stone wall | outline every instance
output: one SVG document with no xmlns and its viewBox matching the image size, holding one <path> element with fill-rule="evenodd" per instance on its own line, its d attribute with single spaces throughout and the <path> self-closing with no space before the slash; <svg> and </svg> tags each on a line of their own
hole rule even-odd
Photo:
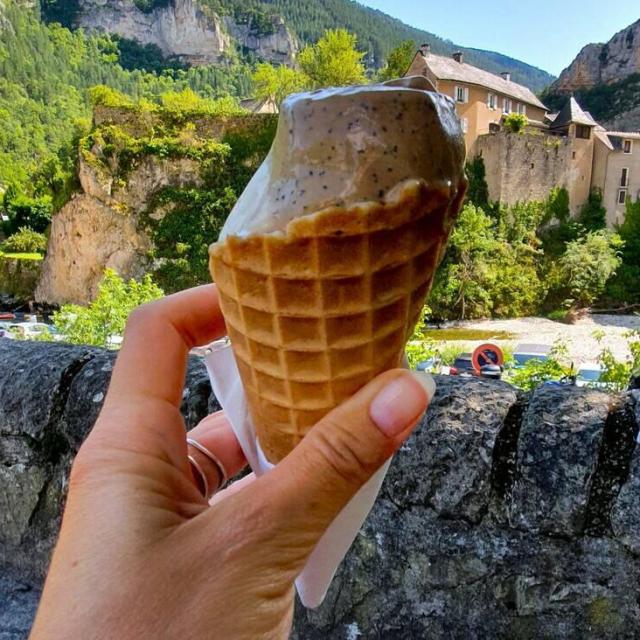
<svg viewBox="0 0 640 640">
<path fill-rule="evenodd" d="M 437 393 L 420 428 L 397 454 L 379 498 L 336 577 L 324 604 L 313 612 L 297 607 L 293 638 L 299 640 L 359 638 L 564 639 L 636 638 L 640 618 L 640 451 L 634 446 L 640 419 L 640 391 L 612 397 L 594 389 L 544 388 L 522 396 L 506 383 L 439 376 Z M 0 638 L 14 640 L 26 637 L 59 522 L 69 468 L 74 455 L 93 423 L 102 404 L 115 354 L 91 348 L 0 340 L 0 531 Z M 215 405 L 201 360 L 190 361 L 182 409 L 188 425 L 193 425 Z"/>
<path fill-rule="evenodd" d="M 576 214 L 588 196 L 591 174 L 592 152 L 584 157 L 584 150 L 575 148 L 577 141 L 571 138 L 529 133 L 518 134 L 502 131 L 497 133 L 480 136 L 477 140 L 474 149 L 474 153 L 482 156 L 485 162 L 490 199 L 509 204 L 526 201 L 544 201 L 553 187 L 564 187 L 569 190 L 571 209 Z"/>
</svg>

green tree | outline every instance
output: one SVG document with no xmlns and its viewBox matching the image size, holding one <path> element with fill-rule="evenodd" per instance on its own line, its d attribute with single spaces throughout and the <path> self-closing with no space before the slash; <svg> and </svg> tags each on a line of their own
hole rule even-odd
<svg viewBox="0 0 640 640">
<path fill-rule="evenodd" d="M 622 263 L 615 275 L 609 282 L 607 286 L 607 296 L 613 303 L 634 304 L 640 304 L 640 197 L 634 202 L 629 198 L 626 203 L 624 222 L 616 229 L 624 244 L 622 251 Z"/>
<path fill-rule="evenodd" d="M 379 80 L 384 81 L 402 77 L 405 74 L 411 63 L 416 51 L 416 43 L 412 40 L 405 40 L 390 52 L 387 58 L 385 67 L 380 70 L 379 75 Z"/>
<path fill-rule="evenodd" d="M 621 257 L 620 253 L 623 243 L 619 236 L 606 230 L 601 230 L 588 233 L 567 245 L 567 249 L 564 255 L 559 259 L 559 270 L 563 289 L 567 295 L 567 301 L 572 305 L 578 308 L 583 308 L 592 304 L 603 292 L 608 281 L 621 264 Z"/>
<path fill-rule="evenodd" d="M 6 253 L 44 253 L 46 249 L 47 240 L 44 234 L 36 232 L 27 227 L 21 227 L 17 232 L 12 235 L 0 245 L 0 250 Z"/>
<path fill-rule="evenodd" d="M 365 54 L 356 49 L 356 36 L 344 29 L 326 30 L 322 38 L 314 45 L 304 48 L 299 55 L 298 60 L 300 66 L 315 88 L 356 84 L 362 84 L 366 82 L 365 68 L 362 60 Z"/>
<path fill-rule="evenodd" d="M 489 195 L 488 186 L 486 180 L 486 169 L 483 157 L 477 154 L 471 161 L 466 162 L 465 167 L 465 172 L 468 179 L 469 183 L 466 195 L 466 201 L 487 211 L 489 210 Z"/>
<path fill-rule="evenodd" d="M 436 275 L 433 291 L 429 302 L 436 316 L 446 318 L 456 317 L 462 319 L 490 315 L 492 308 L 491 296 L 486 286 L 488 274 L 490 267 L 486 260 L 498 247 L 494 233 L 492 220 L 479 208 L 467 203 L 463 208 L 451 236 L 446 258 Z"/>
<path fill-rule="evenodd" d="M 283 65 L 275 66 L 268 63 L 265 62 L 256 64 L 256 69 L 252 76 L 255 87 L 255 94 L 257 98 L 272 100 L 278 107 L 283 99 L 289 94 L 304 90 L 309 85 L 309 79 L 302 73 L 296 70 Z"/>
<path fill-rule="evenodd" d="M 113 270 L 107 269 L 99 286 L 96 298 L 86 307 L 75 305 L 64 305 L 53 317 L 54 325 L 65 336 L 67 341 L 72 343 L 108 347 L 118 346 L 114 338 L 123 334 L 127 318 L 134 309 L 140 305 L 163 296 L 163 291 L 152 280 L 148 274 L 139 282 L 132 279 L 126 282 Z"/>
<path fill-rule="evenodd" d="M 606 228 L 606 208 L 602 205 L 603 199 L 601 190 L 596 188 L 591 191 L 587 201 L 582 207 L 578 216 L 578 222 L 588 231 L 594 231 Z"/>
<path fill-rule="evenodd" d="M 38 232 L 44 232 L 47 228 L 50 222 L 52 213 L 52 203 L 50 195 L 37 198 L 30 197 L 12 187 L 4 193 L 3 204 L 4 211 L 8 219 L 3 224 L 3 228 L 5 235 L 9 236 L 17 231 L 21 228 L 26 227 Z"/>
</svg>

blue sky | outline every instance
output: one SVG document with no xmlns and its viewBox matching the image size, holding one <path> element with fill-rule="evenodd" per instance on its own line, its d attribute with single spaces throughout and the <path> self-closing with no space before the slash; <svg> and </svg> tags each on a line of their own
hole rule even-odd
<svg viewBox="0 0 640 640">
<path fill-rule="evenodd" d="M 363 4 L 383 11 L 411 25 L 428 31 L 463 46 L 494 50 L 521 60 L 557 75 L 568 65 L 583 46 L 591 42 L 606 42 L 617 32 L 640 18 L 640 2 L 636 0 L 544 0 L 536 2 L 526 2 L 514 0 L 496 0 L 486 3 L 476 0 L 358 0 Z"/>
</svg>

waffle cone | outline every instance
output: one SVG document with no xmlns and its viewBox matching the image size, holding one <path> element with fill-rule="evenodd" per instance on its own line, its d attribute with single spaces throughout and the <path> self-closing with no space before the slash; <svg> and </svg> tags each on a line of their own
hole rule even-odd
<svg viewBox="0 0 640 640">
<path fill-rule="evenodd" d="M 210 248 L 210 269 L 219 289 L 221 305 L 259 442 L 267 458 L 275 464 L 289 453 L 319 419 L 381 372 L 401 365 L 405 343 L 417 322 L 465 189 L 428 187 L 423 181 L 409 180 L 397 186 L 384 201 L 330 208 L 292 220 L 283 233 L 240 237 L 230 236 Z"/>
</svg>

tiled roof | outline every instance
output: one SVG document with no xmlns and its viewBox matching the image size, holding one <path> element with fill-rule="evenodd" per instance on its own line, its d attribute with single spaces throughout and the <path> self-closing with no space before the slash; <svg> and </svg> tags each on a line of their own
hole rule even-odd
<svg viewBox="0 0 640 640">
<path fill-rule="evenodd" d="M 608 136 L 618 137 L 628 139 L 640 139 L 640 132 L 627 132 L 611 131 L 607 131 Z"/>
<path fill-rule="evenodd" d="M 568 126 L 571 123 L 588 126 L 597 126 L 597 124 L 590 115 L 581 108 L 573 96 L 571 96 L 551 125 L 552 129 L 560 128 Z"/>
<path fill-rule="evenodd" d="M 465 63 L 460 63 L 451 58 L 428 53 L 423 58 L 425 63 L 436 77 L 441 80 L 450 80 L 482 86 L 525 103 L 547 110 L 545 106 L 534 94 L 529 88 L 486 71 Z M 419 51 L 417 56 L 423 56 Z"/>
</svg>

